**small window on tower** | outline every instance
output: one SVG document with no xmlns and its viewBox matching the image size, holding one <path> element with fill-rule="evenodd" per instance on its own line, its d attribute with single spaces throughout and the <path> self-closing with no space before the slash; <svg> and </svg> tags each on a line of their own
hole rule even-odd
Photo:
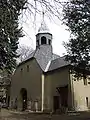
<svg viewBox="0 0 90 120">
<path fill-rule="evenodd" d="M 49 45 L 51 45 L 51 40 L 49 38 Z"/>
<path fill-rule="evenodd" d="M 46 37 L 42 36 L 44 37 L 41 37 L 41 42 L 42 46 L 44 44 L 46 44 Z"/>
</svg>

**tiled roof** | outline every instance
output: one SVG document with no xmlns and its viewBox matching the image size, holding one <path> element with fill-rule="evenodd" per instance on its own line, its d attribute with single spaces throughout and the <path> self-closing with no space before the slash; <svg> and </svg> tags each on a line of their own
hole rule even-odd
<svg viewBox="0 0 90 120">
<path fill-rule="evenodd" d="M 27 58 L 28 59 L 23 60 L 25 61 L 31 59 L 32 57 L 36 59 L 42 70 L 45 71 L 46 67 L 48 63 L 48 61 L 50 61 L 51 59 L 51 61 L 56 59 L 60 57 L 61 56 L 51 53 L 50 52 L 50 48 L 47 46 L 43 47 L 40 47 L 42 48 L 35 50 L 37 51 L 33 51 Z M 45 49 L 47 49 L 47 53 L 46 54 Z"/>
<path fill-rule="evenodd" d="M 38 63 L 43 71 L 46 72 L 54 70 L 59 68 L 65 66 L 69 65 L 69 63 L 65 61 L 65 57 L 61 57 L 58 55 L 52 53 L 49 55 L 47 51 L 47 55 L 44 51 L 45 51 L 43 47 L 42 49 L 40 48 L 42 52 L 41 53 L 39 49 L 34 51 L 21 63 L 20 64 L 26 63 L 25 62 L 30 60 L 31 58 L 35 58 Z M 49 50 L 50 49 L 46 50 L 49 51 Z"/>
<path fill-rule="evenodd" d="M 50 51 L 51 51 L 51 47 L 46 45 L 47 46 L 39 46 L 41 47 L 37 49 L 35 54 L 34 58 L 36 58 L 36 60 L 40 66 L 43 71 L 44 71 L 49 61 L 51 60 L 52 54 Z"/>
<path fill-rule="evenodd" d="M 62 57 L 58 58 L 54 60 L 52 60 L 50 65 L 48 71 L 51 71 L 65 66 L 69 65 L 69 62 L 65 61 L 65 57 Z"/>
<path fill-rule="evenodd" d="M 60 58 L 60 56 L 53 53 L 52 56 L 52 60 L 54 60 L 58 58 Z"/>
<path fill-rule="evenodd" d="M 29 55 L 28 56 L 24 61 L 25 61 L 33 57 L 34 57 L 35 51 L 34 51 Z"/>
<path fill-rule="evenodd" d="M 22 62 L 24 62 L 31 59 L 31 58 L 35 58 L 43 71 L 46 72 L 54 70 L 65 66 L 70 65 L 68 64 L 70 63 L 65 61 L 65 57 L 60 57 L 59 55 L 53 54 L 52 55 L 52 59 L 48 58 L 49 60 L 48 61 L 50 62 L 47 63 L 44 57 L 46 56 L 44 54 L 40 55 L 39 52 L 37 52 L 33 51 L 28 58 L 24 61 Z M 40 58 L 40 56 L 41 56 L 41 57 Z M 22 63 L 21 62 L 21 64 L 22 64 Z"/>
</svg>

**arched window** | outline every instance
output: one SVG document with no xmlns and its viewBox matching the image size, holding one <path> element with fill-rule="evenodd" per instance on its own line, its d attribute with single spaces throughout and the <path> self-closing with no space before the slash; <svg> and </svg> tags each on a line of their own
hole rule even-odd
<svg viewBox="0 0 90 120">
<path fill-rule="evenodd" d="M 46 44 L 46 37 L 42 36 L 44 37 L 41 37 L 41 45 Z"/>
</svg>

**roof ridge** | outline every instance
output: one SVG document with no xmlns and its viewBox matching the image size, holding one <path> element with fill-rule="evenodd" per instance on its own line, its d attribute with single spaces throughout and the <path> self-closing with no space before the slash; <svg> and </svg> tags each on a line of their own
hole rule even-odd
<svg viewBox="0 0 90 120">
<path fill-rule="evenodd" d="M 50 60 L 47 65 L 44 71 L 47 72 L 50 66 L 52 60 Z"/>
<path fill-rule="evenodd" d="M 64 57 L 61 57 L 51 60 L 54 61 L 58 59 L 62 58 Z"/>
</svg>

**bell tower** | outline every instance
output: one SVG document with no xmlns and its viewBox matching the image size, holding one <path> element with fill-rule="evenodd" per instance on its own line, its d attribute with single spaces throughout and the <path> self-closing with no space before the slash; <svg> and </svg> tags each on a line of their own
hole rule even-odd
<svg viewBox="0 0 90 120">
<path fill-rule="evenodd" d="M 49 30 L 44 20 L 44 13 L 43 15 L 43 20 L 42 20 L 40 28 L 38 29 L 38 33 L 36 35 L 36 52 L 35 57 L 36 55 L 37 60 L 40 64 L 40 65 L 44 72 L 46 67 L 48 63 L 48 62 L 52 60 L 52 35 Z"/>
<path fill-rule="evenodd" d="M 44 20 L 44 12 L 43 14 L 43 20 L 42 20 L 40 28 L 38 29 L 38 33 L 36 35 L 36 48 L 41 46 L 42 45 L 46 46 L 44 45 L 50 45 L 51 47 L 52 43 L 52 34 L 51 34 L 49 29 L 46 24 Z"/>
</svg>

